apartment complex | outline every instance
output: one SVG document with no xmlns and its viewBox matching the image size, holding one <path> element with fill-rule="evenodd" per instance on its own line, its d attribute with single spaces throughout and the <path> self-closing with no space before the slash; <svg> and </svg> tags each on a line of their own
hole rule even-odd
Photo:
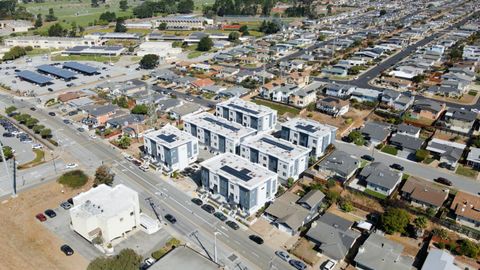
<svg viewBox="0 0 480 270">
<path fill-rule="evenodd" d="M 281 138 L 291 142 L 294 144 L 312 149 L 310 155 L 314 157 L 319 157 L 323 155 L 326 149 L 335 139 L 337 128 L 332 126 L 318 123 L 318 122 L 307 119 L 299 118 L 294 118 L 282 124 L 281 134 Z"/>
<path fill-rule="evenodd" d="M 213 115 L 207 112 L 188 116 L 184 118 L 184 129 L 194 137 L 198 138 L 199 142 L 213 150 L 223 153 L 227 152 L 231 153 L 238 154 L 240 149 L 240 145 L 247 137 L 255 135 L 256 131 L 255 130 Z"/>
<path fill-rule="evenodd" d="M 198 146 L 198 139 L 186 132 L 182 131 L 175 127 L 168 124 L 159 130 L 148 133 L 144 135 L 144 143 L 145 151 L 152 159 L 154 163 L 162 167 L 168 171 L 182 170 L 197 160 L 199 151 Z"/>
<path fill-rule="evenodd" d="M 255 104 L 255 103 L 247 101 L 237 98 L 233 98 L 229 100 L 216 105 L 216 115 L 229 120 L 257 130 L 258 131 L 266 131 L 274 129 L 277 121 L 277 111 L 265 106 Z"/>
<path fill-rule="evenodd" d="M 310 149 L 292 143 L 287 141 L 276 138 L 270 135 L 262 135 L 260 134 L 248 139 L 241 144 L 240 151 L 241 156 L 250 160 L 251 162 L 259 164 L 278 174 L 278 178 L 282 183 L 286 183 L 288 178 L 298 179 L 300 175 L 308 166 L 308 162 Z"/>
<path fill-rule="evenodd" d="M 273 200 L 277 191 L 277 175 L 263 167 L 231 153 L 226 153 L 216 156 L 201 163 L 201 178 L 202 186 L 212 193 L 221 195 L 227 202 L 235 204 L 249 215 L 255 213 L 269 201 Z"/>
</svg>

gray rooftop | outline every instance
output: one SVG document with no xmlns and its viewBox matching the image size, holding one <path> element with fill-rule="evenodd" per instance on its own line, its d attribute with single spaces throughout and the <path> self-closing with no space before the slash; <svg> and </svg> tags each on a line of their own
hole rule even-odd
<svg viewBox="0 0 480 270">
<path fill-rule="evenodd" d="M 400 132 L 407 133 L 413 135 L 417 134 L 417 133 L 422 129 L 411 125 L 408 125 L 403 123 L 399 125 L 397 125 L 397 131 Z"/>
<path fill-rule="evenodd" d="M 296 203 L 300 198 L 299 196 L 291 192 L 287 191 L 279 197 L 275 199 L 273 203 L 269 205 L 265 212 L 269 215 L 277 218 L 277 222 L 281 223 L 286 225 L 295 231 L 299 229 L 302 224 L 310 213 L 307 209 Z"/>
<path fill-rule="evenodd" d="M 401 134 L 394 134 L 390 139 L 391 143 L 402 147 L 407 149 L 414 150 L 419 149 L 423 146 L 424 142 L 424 140 L 407 135 Z"/>
<path fill-rule="evenodd" d="M 282 124 L 282 127 L 285 127 L 295 131 L 310 135 L 310 136 L 321 137 L 325 136 L 326 134 L 330 134 L 338 129 L 333 126 L 322 124 L 316 121 L 311 120 L 302 118 L 294 118 Z"/>
<path fill-rule="evenodd" d="M 374 140 L 382 141 L 386 139 L 390 132 L 389 127 L 389 126 L 382 123 L 374 122 L 367 122 L 361 130 L 361 133 L 364 134 L 368 135 L 371 139 L 376 139 Z"/>
<path fill-rule="evenodd" d="M 88 105 L 81 108 L 82 110 L 87 112 L 87 113 L 96 117 L 111 113 L 113 113 L 119 109 L 118 107 L 114 105 L 109 104 L 107 105 Z"/>
<path fill-rule="evenodd" d="M 165 126 L 158 130 L 150 132 L 144 135 L 144 137 L 154 141 L 157 143 L 170 149 L 174 148 L 192 141 L 197 141 L 198 139 L 190 134 L 184 131 L 182 131 L 175 127 L 169 124 L 165 125 Z"/>
<path fill-rule="evenodd" d="M 242 143 L 243 146 L 250 147 L 255 149 L 262 153 L 266 153 L 279 159 L 284 161 L 288 161 L 295 160 L 310 153 L 311 149 L 302 146 L 296 145 L 288 141 L 276 138 L 270 135 L 266 134 L 261 134 L 251 137 Z"/>
<path fill-rule="evenodd" d="M 431 249 L 433 250 L 430 250 L 426 259 L 421 269 L 422 270 L 460 270 L 461 268 L 455 265 L 454 262 L 455 261 L 455 257 L 453 256 L 448 252 L 444 250 L 435 249 Z"/>
<path fill-rule="evenodd" d="M 217 270 L 221 269 L 221 267 L 206 257 L 197 252 L 190 248 L 185 246 L 181 246 L 174 249 L 168 253 L 158 261 L 148 268 L 151 270 L 164 270 L 173 269 L 192 270 L 196 270 L 200 269 L 205 270 Z"/>
<path fill-rule="evenodd" d="M 318 169 L 322 171 L 329 171 L 334 172 L 338 174 L 343 177 L 346 177 L 359 168 L 360 163 L 358 159 L 347 153 L 339 150 L 337 150 L 320 162 Z"/>
<path fill-rule="evenodd" d="M 243 112 L 242 113 L 257 117 L 273 113 L 275 114 L 278 113 L 274 110 L 268 107 L 261 105 L 256 104 L 252 102 L 243 100 L 238 98 L 233 98 L 218 104 L 217 103 L 217 107 L 226 107 L 232 110 L 239 111 Z"/>
<path fill-rule="evenodd" d="M 392 170 L 384 164 L 380 162 L 373 162 L 368 165 L 361 170 L 360 176 L 364 177 L 367 182 L 390 189 L 394 188 L 399 182 L 401 174 L 397 172 Z"/>
</svg>

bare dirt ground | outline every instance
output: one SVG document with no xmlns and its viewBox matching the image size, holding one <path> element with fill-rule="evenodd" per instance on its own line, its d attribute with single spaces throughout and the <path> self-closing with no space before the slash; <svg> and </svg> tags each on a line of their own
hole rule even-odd
<svg viewBox="0 0 480 270">
<path fill-rule="evenodd" d="M 336 127 L 340 130 L 337 131 L 337 138 L 340 138 L 346 129 L 350 129 L 359 127 L 363 124 L 364 120 L 363 120 L 370 112 L 370 110 L 360 110 L 350 107 L 350 110 L 344 115 L 340 117 L 333 117 L 329 115 L 318 112 L 312 112 L 306 111 L 301 114 L 302 116 L 307 117 L 314 120 L 324 124 L 328 124 Z M 347 123 L 346 119 L 350 119 L 354 121 Z M 310 115 L 310 117 L 307 116 Z"/>
<path fill-rule="evenodd" d="M 0 269 L 66 269 L 70 270 L 83 269 L 87 269 L 88 261 L 76 253 L 72 256 L 67 257 L 60 251 L 60 247 L 63 243 L 62 240 L 52 233 L 35 219 L 36 214 L 44 211 L 45 209 L 57 207 L 61 202 L 77 194 L 80 190 L 74 191 L 66 190 L 62 194 L 62 187 L 55 182 L 51 182 L 33 189 L 23 192 L 16 198 L 3 201 L 0 205 L 0 250 Z"/>
</svg>

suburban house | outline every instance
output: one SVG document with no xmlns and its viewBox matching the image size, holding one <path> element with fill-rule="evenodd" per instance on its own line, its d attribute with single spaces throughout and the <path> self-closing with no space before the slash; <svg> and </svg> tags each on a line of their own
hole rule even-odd
<svg viewBox="0 0 480 270">
<path fill-rule="evenodd" d="M 401 190 L 401 194 L 403 198 L 410 202 L 412 206 L 416 207 L 420 207 L 425 209 L 430 208 L 437 210 L 441 207 L 448 197 L 449 191 L 431 183 L 414 177 L 410 177 L 403 186 Z"/>
<path fill-rule="evenodd" d="M 453 107 L 448 108 L 443 117 L 443 122 L 448 129 L 465 134 L 469 134 L 471 131 L 474 124 L 476 120 L 477 114 L 474 112 L 468 110 L 460 109 Z"/>
<path fill-rule="evenodd" d="M 278 229 L 291 235 L 296 234 L 300 228 L 309 222 L 318 215 L 318 211 L 325 195 L 320 190 L 312 190 L 302 197 L 301 197 L 291 192 L 286 192 L 279 197 L 275 199 L 275 201 L 269 205 L 265 211 L 264 216 L 271 222 L 275 224 Z"/>
<path fill-rule="evenodd" d="M 412 105 L 414 101 L 414 96 L 410 93 L 412 92 L 402 92 L 386 89 L 382 92 L 381 101 L 382 105 L 392 109 L 394 111 L 400 111 L 402 112 L 408 109 Z"/>
<path fill-rule="evenodd" d="M 345 219 L 332 213 L 327 212 L 314 222 L 305 237 L 316 245 L 315 249 L 319 250 L 323 254 L 335 260 L 340 261 L 344 259 L 355 242 L 358 237 L 360 237 L 360 233 L 351 229 L 353 222 Z"/>
<path fill-rule="evenodd" d="M 461 268 L 455 264 L 455 257 L 448 252 L 448 251 L 441 249 L 431 248 L 433 249 L 430 249 L 421 269 L 422 270 L 461 270 Z"/>
<path fill-rule="evenodd" d="M 414 260 L 412 257 L 402 255 L 405 246 L 391 240 L 385 238 L 384 236 L 377 233 L 373 233 L 368 236 L 367 240 L 363 243 L 354 259 L 355 265 L 357 269 L 366 270 L 411 270 Z"/>
<path fill-rule="evenodd" d="M 465 144 L 448 141 L 434 138 L 428 143 L 427 149 L 434 157 L 440 161 L 440 163 L 444 163 L 448 165 L 453 168 L 457 165 L 458 162 L 461 157 L 466 146 Z"/>
<path fill-rule="evenodd" d="M 416 151 L 416 150 L 421 149 L 425 141 L 423 139 L 399 133 L 398 133 L 391 135 L 390 142 L 389 140 L 390 144 L 391 145 L 395 146 L 398 150 L 402 151 L 405 157 L 409 157 L 411 155 L 415 155 Z"/>
<path fill-rule="evenodd" d="M 317 101 L 316 106 L 317 110 L 324 113 L 331 115 L 335 117 L 341 116 L 347 113 L 349 109 L 349 103 L 348 101 L 337 98 L 331 97 L 326 97 L 322 99 Z"/>
<path fill-rule="evenodd" d="M 393 170 L 388 167 L 384 164 L 380 162 L 372 162 L 361 170 L 361 171 L 358 175 L 359 180 L 366 182 L 366 188 L 384 195 L 387 196 L 391 195 L 401 181 L 402 173 Z"/>
<path fill-rule="evenodd" d="M 364 88 L 360 88 L 356 87 L 351 93 L 350 99 L 352 100 L 356 100 L 358 102 L 378 102 L 381 94 L 381 92 L 376 90 Z"/>
<path fill-rule="evenodd" d="M 94 119 L 93 121 L 97 121 L 96 122 L 98 126 L 105 125 L 105 124 L 110 118 L 112 116 L 119 110 L 119 107 L 110 104 L 104 105 L 97 105 L 93 104 L 95 105 L 88 105 L 81 108 L 81 110 L 87 113 L 88 114 L 87 118 Z"/>
<path fill-rule="evenodd" d="M 325 179 L 332 178 L 339 181 L 343 182 L 351 178 L 355 173 L 360 166 L 360 162 L 358 158 L 340 150 L 336 150 L 326 158 L 321 161 L 316 168 L 319 172 L 319 173 L 325 177 Z"/>
<path fill-rule="evenodd" d="M 268 89 L 262 86 L 261 94 L 264 98 L 273 100 L 274 101 L 289 104 L 290 102 L 290 98 L 295 92 L 299 90 L 299 88 L 297 85 L 289 84 L 282 84 L 272 87 L 274 88 Z"/>
<path fill-rule="evenodd" d="M 349 97 L 355 88 L 354 86 L 349 85 L 337 84 L 333 83 L 331 84 L 327 84 L 325 88 L 324 89 L 325 94 L 329 96 L 332 96 L 344 99 Z"/>
<path fill-rule="evenodd" d="M 121 237 L 125 237 L 127 233 L 140 227 L 140 210 L 138 193 L 123 184 L 119 184 L 113 187 L 102 184 L 96 187 L 81 193 L 73 198 L 74 206 L 69 210 L 72 229 L 88 241 L 93 242 L 95 238 L 100 238 L 104 243 L 109 243 L 113 240 Z"/>
<path fill-rule="evenodd" d="M 120 115 L 107 120 L 106 125 L 107 128 L 111 128 L 116 129 L 126 127 L 143 123 L 145 119 L 145 115 L 135 114 L 123 114 L 125 115 Z"/>
<path fill-rule="evenodd" d="M 195 103 L 189 102 L 187 102 L 177 107 L 173 108 L 169 111 L 169 117 L 173 119 L 180 120 L 181 120 L 185 117 L 204 111 L 204 108 L 200 105 Z"/>
<path fill-rule="evenodd" d="M 199 89 L 201 89 L 208 86 L 212 86 L 215 85 L 215 82 L 209 78 L 204 78 L 206 79 L 198 79 L 192 82 L 191 85 L 196 88 Z"/>
<path fill-rule="evenodd" d="M 310 84 L 309 84 L 301 88 L 297 91 L 292 94 L 290 98 L 290 104 L 297 107 L 303 108 L 310 104 L 315 102 L 317 98 L 317 93 L 320 88 L 321 88 L 322 84 L 319 82 L 315 82 Z"/>
<path fill-rule="evenodd" d="M 451 210 L 453 210 L 456 216 L 456 221 L 462 224 L 470 227 L 477 228 L 480 226 L 480 196 L 475 195 L 462 191 L 458 191 L 450 207 Z"/>
<path fill-rule="evenodd" d="M 467 165 L 468 165 L 477 170 L 479 170 L 480 168 L 480 148 L 472 147 L 470 147 L 470 151 L 467 157 Z"/>
<path fill-rule="evenodd" d="M 437 102 L 430 99 L 423 99 L 415 101 L 410 113 L 410 116 L 415 119 L 419 119 L 424 118 L 431 120 L 436 120 L 442 113 L 445 109 L 446 105 L 443 103 Z"/>
<path fill-rule="evenodd" d="M 365 123 L 363 127 L 359 130 L 365 139 L 366 140 L 370 141 L 373 146 L 375 146 L 386 141 L 387 138 L 390 134 L 390 126 L 379 122 L 377 122 L 370 121 Z"/>
<path fill-rule="evenodd" d="M 396 126 L 396 130 L 397 134 L 398 134 L 419 138 L 421 129 L 417 127 L 403 123 Z"/>
</svg>

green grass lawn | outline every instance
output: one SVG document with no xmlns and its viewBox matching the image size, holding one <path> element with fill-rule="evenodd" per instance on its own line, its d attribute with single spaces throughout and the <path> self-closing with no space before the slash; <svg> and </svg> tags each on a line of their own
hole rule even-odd
<svg viewBox="0 0 480 270">
<path fill-rule="evenodd" d="M 39 149 L 34 149 L 33 152 L 35 153 L 35 157 L 32 161 L 19 165 L 18 168 L 20 170 L 33 167 L 40 164 L 44 162 L 44 158 L 45 154 L 43 150 Z"/>
<path fill-rule="evenodd" d="M 189 59 L 191 59 L 196 58 L 202 55 L 202 52 L 198 51 L 193 51 L 191 52 L 187 55 L 188 60 Z"/>
<path fill-rule="evenodd" d="M 201 96 L 206 99 L 211 99 L 217 95 L 214 93 L 213 93 L 206 92 L 201 95 Z"/>
<path fill-rule="evenodd" d="M 398 152 L 398 150 L 394 147 L 389 145 L 385 145 L 381 150 L 382 152 L 396 156 Z"/>
<path fill-rule="evenodd" d="M 410 176 L 409 174 L 403 173 L 402 178 L 402 180 L 408 180 Z"/>
<path fill-rule="evenodd" d="M 476 96 L 478 92 L 475 90 L 470 90 L 469 92 L 468 90 L 468 95 L 475 96 Z"/>
<path fill-rule="evenodd" d="M 364 168 L 369 162 L 370 161 L 365 160 L 361 160 L 360 167 L 360 168 Z"/>
<path fill-rule="evenodd" d="M 113 62 L 117 62 L 120 58 L 121 57 L 116 57 L 96 56 L 88 55 L 82 56 L 84 55 L 77 55 L 67 56 L 55 55 L 57 56 L 52 56 L 52 60 L 55 61 L 89 61 L 106 62 L 110 62 L 110 60 Z"/>
<path fill-rule="evenodd" d="M 476 178 L 478 174 L 478 171 L 472 169 L 466 166 L 460 165 L 459 165 L 456 171 L 457 174 L 472 178 Z"/>
<path fill-rule="evenodd" d="M 43 49 L 35 48 L 31 51 L 27 51 L 27 56 L 33 56 L 38 55 L 47 54 L 53 51 L 51 50 L 47 49 Z M 56 50 L 52 50 L 54 51 Z"/>
<path fill-rule="evenodd" d="M 257 104 L 266 106 L 271 108 L 277 111 L 279 115 L 284 115 L 282 114 L 289 113 L 294 115 L 298 115 L 300 111 L 299 109 L 284 105 L 259 99 L 254 99 L 253 102 Z"/>
<path fill-rule="evenodd" d="M 382 200 L 387 198 L 387 196 L 383 194 L 377 192 L 369 189 L 365 189 L 364 192 L 365 193 L 370 195 L 374 197 Z"/>
</svg>

